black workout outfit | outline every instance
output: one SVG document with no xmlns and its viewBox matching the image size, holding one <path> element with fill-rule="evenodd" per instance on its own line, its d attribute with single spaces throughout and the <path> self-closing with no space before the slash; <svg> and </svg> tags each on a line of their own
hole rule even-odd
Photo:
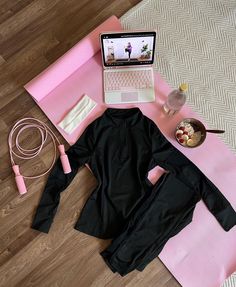
<svg viewBox="0 0 236 287">
<path fill-rule="evenodd" d="M 104 239 L 113 238 L 111 245 L 105 250 L 101 254 L 113 272 L 119 272 L 122 276 L 135 269 L 143 270 L 146 265 L 158 255 L 169 238 L 176 234 L 191 222 L 195 205 L 201 198 L 226 232 L 236 225 L 236 213 L 229 202 L 211 181 L 185 156 L 166 139 L 153 121 L 143 115 L 139 108 L 122 109 L 114 108 L 108 108 L 103 114 L 89 125 L 74 145 L 68 149 L 67 153 L 73 172 L 64 175 L 60 160 L 58 159 L 50 174 L 44 191 L 41 198 L 31 227 L 40 231 L 48 233 L 60 201 L 60 194 L 71 182 L 80 167 L 87 163 L 98 181 L 98 185 L 88 199 L 74 228 L 87 234 Z M 160 177 L 156 184 L 152 185 L 147 178 L 148 171 L 157 165 L 163 167 L 167 172 Z"/>
</svg>

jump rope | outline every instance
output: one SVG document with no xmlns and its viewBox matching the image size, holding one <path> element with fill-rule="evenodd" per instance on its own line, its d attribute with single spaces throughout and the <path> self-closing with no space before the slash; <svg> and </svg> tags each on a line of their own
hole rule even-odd
<svg viewBox="0 0 236 287">
<path fill-rule="evenodd" d="M 24 179 L 35 179 L 41 177 L 49 172 L 52 168 L 56 160 L 57 154 L 57 147 L 60 154 L 60 158 L 62 165 L 63 170 L 65 174 L 71 173 L 71 167 L 67 155 L 65 154 L 65 150 L 64 145 L 60 143 L 60 142 L 52 130 L 43 122 L 37 119 L 33 118 L 23 118 L 15 123 L 10 132 L 8 137 L 8 141 L 10 157 L 13 171 L 14 171 L 16 184 L 20 195 L 27 193 L 27 189 L 25 184 Z M 39 155 L 43 148 L 48 138 L 51 138 L 54 148 L 54 153 L 52 162 L 49 168 L 44 172 L 40 174 L 32 176 L 25 176 L 20 173 L 19 165 L 16 164 L 14 157 L 20 159 L 29 160 L 34 158 Z M 41 138 L 41 143 L 37 146 L 33 148 L 29 149 L 24 148 L 20 145 L 19 140 L 20 136 L 25 130 L 35 128 L 39 131 Z M 16 151 L 13 150 L 14 145 Z"/>
</svg>

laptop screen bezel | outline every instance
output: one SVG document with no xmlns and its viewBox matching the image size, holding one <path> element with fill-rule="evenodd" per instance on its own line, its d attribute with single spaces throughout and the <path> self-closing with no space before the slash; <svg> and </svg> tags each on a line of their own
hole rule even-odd
<svg viewBox="0 0 236 287">
<path fill-rule="evenodd" d="M 102 58 L 103 66 L 106 68 L 122 67 L 129 66 L 148 66 L 153 65 L 155 56 L 156 35 L 156 31 L 154 30 L 150 31 L 129 31 L 109 32 L 105 32 L 100 34 L 100 41 Z M 138 35 L 149 35 L 154 37 L 153 46 L 152 58 L 150 61 L 140 62 L 123 62 L 116 65 L 113 62 L 113 65 L 107 64 L 105 60 L 104 50 L 103 39 L 107 39 L 104 37 L 114 38 L 118 38 L 122 36 L 127 36 L 134 37 Z"/>
</svg>

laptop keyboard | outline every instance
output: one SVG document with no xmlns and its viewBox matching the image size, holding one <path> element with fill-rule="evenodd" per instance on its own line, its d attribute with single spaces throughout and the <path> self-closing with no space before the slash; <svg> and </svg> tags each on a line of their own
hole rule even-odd
<svg viewBox="0 0 236 287">
<path fill-rule="evenodd" d="M 127 91 L 131 90 L 144 89 L 153 87 L 153 70 L 151 69 L 138 69 L 134 70 L 124 69 L 126 70 L 118 71 L 120 70 L 112 71 L 105 71 L 104 74 L 104 85 L 105 91 L 114 91 L 118 90 L 120 91 L 122 90 Z"/>
</svg>

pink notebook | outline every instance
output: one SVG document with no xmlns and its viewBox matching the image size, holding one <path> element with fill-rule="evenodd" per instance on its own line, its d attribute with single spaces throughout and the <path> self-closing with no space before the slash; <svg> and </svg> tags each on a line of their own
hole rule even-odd
<svg viewBox="0 0 236 287">
<path fill-rule="evenodd" d="M 88 124 L 104 112 L 107 106 L 103 102 L 103 93 L 102 66 L 98 33 L 106 31 L 116 31 L 121 30 L 121 24 L 116 17 L 112 16 L 94 30 L 38 76 L 25 85 L 26 89 L 69 144 L 73 144 Z M 169 240 L 159 257 L 183 287 L 219 287 L 226 278 L 236 270 L 236 227 L 232 228 L 229 232 L 225 232 L 201 201 L 197 206 L 194 213 L 193 220 L 188 226 L 177 235 Z M 183 117 L 194 117 L 200 119 L 189 107 L 185 106 L 179 114 L 168 120 L 161 111 L 161 106 L 171 89 L 157 72 L 155 76 L 156 92 L 156 103 L 144 103 L 136 105 L 131 104 L 115 105 L 117 107 L 127 107 L 138 106 L 144 114 L 153 119 L 168 139 L 202 170 L 206 175 L 221 191 L 231 203 L 236 211 L 236 194 L 235 190 L 236 184 L 236 158 L 217 136 L 209 133 L 206 140 L 202 146 L 194 149 L 183 148 L 174 140 L 173 132 L 176 125 Z M 85 93 L 98 103 L 97 107 L 93 110 L 80 126 L 70 135 L 65 134 L 57 125 L 66 114 L 78 101 Z M 150 172 L 149 177 L 153 182 L 163 171 L 157 168 Z"/>
</svg>

